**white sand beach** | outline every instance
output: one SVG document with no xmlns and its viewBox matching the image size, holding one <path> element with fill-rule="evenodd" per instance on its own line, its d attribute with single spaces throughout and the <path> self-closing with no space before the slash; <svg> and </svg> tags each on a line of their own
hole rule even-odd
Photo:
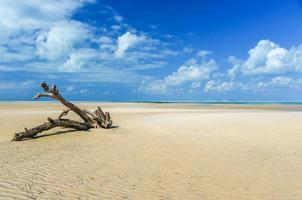
<svg viewBox="0 0 302 200">
<path fill-rule="evenodd" d="M 219 106 L 207 105 L 122 103 L 80 103 L 80 107 L 94 109 L 98 104 L 111 113 L 116 127 L 111 129 L 94 129 L 86 132 L 57 129 L 42 133 L 40 138 L 17 142 L 11 142 L 14 133 L 21 131 L 26 127 L 30 128 L 44 122 L 48 116 L 56 117 L 63 108 L 60 104 L 45 102 L 32 102 L 28 103 L 0 103 L 0 199 L 17 199 L 21 200 L 34 199 L 156 199 L 195 199 L 212 200 L 216 199 L 267 200 L 302 200 L 302 112 L 289 111 L 302 108 L 298 106 L 273 106 L 223 105 Z"/>
</svg>

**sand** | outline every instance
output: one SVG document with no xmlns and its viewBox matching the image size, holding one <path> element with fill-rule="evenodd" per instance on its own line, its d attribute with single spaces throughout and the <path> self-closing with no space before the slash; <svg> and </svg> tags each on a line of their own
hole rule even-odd
<svg viewBox="0 0 302 200">
<path fill-rule="evenodd" d="M 59 104 L 51 103 L 0 103 L 0 199 L 98 199 L 166 199 L 199 199 L 208 200 L 217 199 L 298 200 L 302 199 L 302 112 L 288 110 L 300 110 L 299 106 L 269 106 L 203 105 L 118 103 L 103 103 L 103 109 L 111 112 L 116 128 L 106 130 L 96 129 L 89 132 L 79 132 L 57 129 L 46 132 L 43 137 L 21 142 L 9 142 L 14 133 L 43 122 L 47 116 L 56 117 L 62 108 Z M 96 107 L 97 103 L 80 103 L 81 107 L 92 109 Z"/>
</svg>

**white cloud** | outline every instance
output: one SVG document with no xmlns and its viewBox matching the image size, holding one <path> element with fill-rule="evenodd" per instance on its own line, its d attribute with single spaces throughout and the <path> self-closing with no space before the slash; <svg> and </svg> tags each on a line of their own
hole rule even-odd
<svg viewBox="0 0 302 200">
<path fill-rule="evenodd" d="M 235 77 L 240 71 L 240 66 L 241 68 L 242 61 L 233 56 L 229 56 L 228 61 L 233 67 L 232 68 L 227 71 L 229 72 L 227 72 L 229 77 L 234 78 L 235 78 Z"/>
<path fill-rule="evenodd" d="M 302 72 L 302 45 L 297 47 L 293 47 L 288 50 L 279 46 L 279 45 L 272 42 L 268 40 L 260 40 L 255 48 L 250 49 L 248 53 L 249 55 L 248 59 L 244 61 L 240 61 L 232 56 L 230 59 L 234 66 L 233 68 L 229 70 L 229 75 L 235 76 L 235 74 L 254 75 L 279 74 L 283 74 L 293 72 Z"/>
<path fill-rule="evenodd" d="M 116 21 L 116 22 L 121 23 L 123 21 L 123 17 L 117 14 L 116 15 L 115 13 L 114 18 Z"/>
<path fill-rule="evenodd" d="M 221 81 L 209 80 L 206 84 L 204 90 L 205 92 L 214 91 L 223 92 L 232 90 L 237 89 L 243 89 L 244 87 L 243 83 L 231 81 L 230 82 L 226 81 L 222 82 Z"/>
<path fill-rule="evenodd" d="M 89 28 L 84 24 L 80 22 L 74 21 L 61 21 L 61 22 L 54 24 L 48 32 L 42 32 L 37 38 L 36 42 L 37 48 L 37 52 L 40 57 L 52 60 L 58 60 L 56 59 L 66 58 L 72 51 L 75 45 L 81 44 L 90 37 L 90 32 Z"/>
<path fill-rule="evenodd" d="M 210 78 L 209 77 L 211 72 L 212 72 L 216 65 L 214 61 L 212 60 L 206 63 L 199 64 L 197 60 L 193 59 L 192 59 L 182 66 L 175 72 L 173 74 L 166 77 L 165 80 L 167 82 L 171 85 L 179 85 L 185 82 L 190 82 L 197 81 Z"/>
<path fill-rule="evenodd" d="M 35 82 L 31 80 L 26 81 L 21 82 L 13 81 L 0 81 L 0 91 L 17 90 L 29 88 L 33 86 Z"/>
<path fill-rule="evenodd" d="M 39 29 L 43 29 L 47 28 L 55 22 L 68 18 L 72 15 L 75 10 L 81 7 L 86 3 L 92 1 L 78 0 L 16 0 L 12 1 L 0 1 L 0 35 L 1 43 L 10 37 L 13 36 L 24 33 L 24 31 L 31 31 Z"/>
<path fill-rule="evenodd" d="M 177 51 L 173 49 L 173 45 L 169 44 L 157 39 L 152 38 L 149 34 L 136 30 L 129 25 L 124 23 L 124 19 L 113 9 L 108 8 L 106 16 L 108 20 L 106 24 L 101 24 L 97 26 L 73 19 L 73 15 L 81 8 L 88 3 L 95 2 L 92 0 L 32 0 L 5 2 L 0 0 L 0 71 L 4 73 L 12 71 L 27 72 L 39 74 L 44 73 L 48 76 L 54 77 L 59 76 L 71 80 L 77 79 L 83 82 L 115 82 L 132 83 L 136 81 L 140 82 L 144 76 L 140 71 L 141 70 L 163 67 L 167 64 L 165 58 L 177 55 Z M 111 25 L 116 26 L 114 30 L 110 29 Z M 123 79 L 126 75 L 128 79 Z M 122 30 L 124 34 L 120 34 Z"/>
<path fill-rule="evenodd" d="M 83 70 L 83 68 L 90 68 L 88 67 L 94 63 L 91 63 L 97 55 L 95 54 L 97 54 L 94 50 L 90 49 L 81 49 L 71 54 L 70 53 L 68 60 L 61 66 L 58 69 L 63 72 L 79 72 Z"/>
<path fill-rule="evenodd" d="M 14 1 L 0 1 L 0 61 L 0 71 L 35 71 L 40 72 L 44 71 L 48 73 L 54 70 L 59 66 L 72 50 L 74 46 L 87 37 L 89 30 L 88 26 L 80 22 L 76 21 L 70 19 L 73 14 L 87 3 L 94 2 L 91 0 L 18 0 Z M 52 63 L 44 60 L 42 59 L 51 59 Z M 46 67 L 52 65 L 52 70 Z M 35 66 L 37 62 L 40 66 Z"/>
<path fill-rule="evenodd" d="M 193 89 L 197 88 L 201 86 L 201 82 L 193 82 L 191 85 L 192 90 Z"/>
<path fill-rule="evenodd" d="M 80 73 L 76 73 L 72 74 L 72 79 L 70 79 L 71 82 L 80 83 L 117 83 L 130 84 L 134 84 L 141 81 L 143 77 L 139 74 L 133 71 L 125 69 L 122 69 L 118 70 L 113 68 L 98 66 L 98 71 L 95 72 L 90 69 Z M 63 74 L 62 73 L 61 78 L 66 78 L 66 79 L 70 78 L 70 74 Z"/>
<path fill-rule="evenodd" d="M 176 45 L 154 38 L 150 34 L 137 30 L 126 23 L 124 19 L 112 8 L 107 9 L 110 15 L 108 24 L 93 25 L 73 19 L 73 15 L 81 8 L 88 3 L 95 2 L 91 0 L 24 0 L 0 1 L 0 70 L 5 75 L 10 71 L 32 72 L 36 75 L 54 77 L 58 74 L 61 78 L 68 79 L 73 82 L 112 82 L 132 84 L 139 82 L 145 78 L 146 69 L 150 69 L 168 66 L 168 58 L 180 55 L 180 52 L 190 54 L 197 51 L 191 48 L 175 48 Z M 261 40 L 254 48 L 250 49 L 246 60 L 241 60 L 235 57 L 229 57 L 229 61 L 234 67 L 227 72 L 217 71 L 217 64 L 213 59 L 209 59 L 211 52 L 203 50 L 198 52 L 196 56 L 186 62 L 172 73 L 162 78 L 154 79 L 147 79 L 140 85 L 140 90 L 147 93 L 172 93 L 178 91 L 185 91 L 184 88 L 193 91 L 199 90 L 206 83 L 204 91 L 228 91 L 237 89 L 250 90 L 273 88 L 293 88 L 302 85 L 302 79 L 295 79 L 293 73 L 302 72 L 302 45 L 286 49 L 268 40 Z M 2 88 L 6 84 L 9 89 L 18 85 L 11 82 L 2 82 Z M 27 83 L 18 83 L 20 87 L 25 87 Z M 177 39 L 173 36 L 165 35 L 167 37 Z M 244 79 L 240 79 L 241 75 L 245 75 Z"/>
<path fill-rule="evenodd" d="M 67 86 L 66 90 L 67 92 L 71 92 L 74 91 L 75 87 L 74 89 L 74 86 Z"/>
<path fill-rule="evenodd" d="M 135 34 L 128 32 L 127 32 L 119 37 L 118 38 L 117 44 L 117 48 L 115 52 L 115 56 L 118 58 L 122 58 L 127 50 L 128 49 L 135 46 L 137 44 L 144 41 L 147 38 L 144 36 L 138 36 Z"/>
<path fill-rule="evenodd" d="M 301 87 L 302 81 L 301 83 L 301 79 L 296 79 L 289 77 L 282 76 L 278 76 L 267 80 L 267 79 L 264 80 L 257 83 L 248 83 L 249 85 L 249 89 L 254 91 L 263 90 L 271 90 L 286 89 L 284 88 L 290 89 L 297 88 Z"/>
<path fill-rule="evenodd" d="M 118 25 L 112 25 L 111 28 L 113 31 L 118 32 L 122 29 L 122 26 Z"/>
<path fill-rule="evenodd" d="M 205 57 L 211 54 L 211 52 L 206 50 L 202 50 L 198 52 L 197 55 L 197 56 L 201 57 Z"/>
<path fill-rule="evenodd" d="M 280 76 L 272 78 L 272 83 L 276 85 L 287 86 L 291 84 L 292 82 L 293 84 L 293 79 L 289 77 Z"/>
<path fill-rule="evenodd" d="M 199 51 L 194 58 L 191 59 L 183 65 L 175 72 L 161 79 L 148 79 L 143 81 L 140 86 L 139 90 L 146 93 L 161 94 L 173 94 L 179 91 L 193 92 L 201 86 L 203 80 L 208 80 L 204 87 L 204 91 L 208 92 L 212 91 L 217 92 L 226 92 L 236 90 L 243 90 L 252 92 L 268 90 L 291 89 L 295 88 L 296 90 L 302 83 L 302 79 L 296 79 L 294 74 L 302 71 L 302 45 L 288 49 L 283 48 L 276 44 L 268 40 L 261 40 L 255 47 L 249 51 L 249 57 L 245 60 L 241 60 L 231 55 L 228 60 L 234 67 L 230 69 L 226 73 L 222 71 L 214 71 L 217 67 L 216 62 L 209 58 L 211 52 L 207 51 Z M 207 65 L 212 66 L 216 66 L 214 67 L 207 67 Z M 245 75 L 245 77 L 239 76 L 237 75 Z M 272 77 L 275 74 L 279 76 Z M 282 75 L 286 73 L 286 77 Z"/>
<path fill-rule="evenodd" d="M 111 37 L 105 36 L 101 36 L 98 40 L 99 43 L 103 45 L 104 44 L 112 44 L 113 42 Z"/>
<path fill-rule="evenodd" d="M 89 90 L 87 89 L 81 89 L 80 92 L 80 94 L 84 94 L 89 92 Z"/>
<path fill-rule="evenodd" d="M 204 90 L 206 92 L 214 91 L 217 92 L 225 92 L 233 90 L 244 90 L 253 92 L 257 91 L 272 90 L 284 89 L 285 88 L 291 89 L 296 88 L 300 88 L 302 84 L 302 79 L 295 79 L 290 77 L 282 76 L 275 76 L 277 77 L 269 78 L 262 78 L 262 81 L 258 80 L 248 79 L 244 80 L 244 82 L 234 81 L 224 80 L 226 81 L 216 80 L 209 80 L 206 84 Z"/>
<path fill-rule="evenodd" d="M 217 68 L 216 62 L 212 59 L 205 60 L 205 59 L 198 57 L 200 55 L 196 55 L 198 56 L 189 60 L 186 63 L 179 67 L 177 71 L 161 79 L 150 81 L 143 81 L 140 87 L 140 91 L 148 93 L 157 93 L 161 94 L 165 93 L 169 93 L 182 86 L 187 83 L 191 83 L 191 88 L 196 88 L 200 86 L 201 81 L 209 79 L 211 75 Z"/>
</svg>

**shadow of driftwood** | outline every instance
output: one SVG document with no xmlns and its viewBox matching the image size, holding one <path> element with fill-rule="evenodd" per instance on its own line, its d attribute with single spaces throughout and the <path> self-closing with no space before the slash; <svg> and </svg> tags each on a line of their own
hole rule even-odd
<svg viewBox="0 0 302 200">
<path fill-rule="evenodd" d="M 26 140 L 31 139 L 36 139 L 46 137 L 57 135 L 68 133 L 70 133 L 82 131 L 87 132 L 92 132 L 90 131 L 94 129 L 88 130 L 81 130 L 69 129 L 67 130 L 62 130 L 49 133 L 41 135 L 38 135 L 33 138 L 26 138 Z M 106 129 L 115 129 L 120 127 L 116 125 L 112 126 L 111 126 Z"/>
<path fill-rule="evenodd" d="M 107 128 L 108 129 L 115 129 L 120 127 L 121 126 L 113 125 Z"/>
<path fill-rule="evenodd" d="M 68 133 L 83 131 L 84 130 L 78 130 L 71 129 L 67 130 L 63 130 L 49 133 L 41 135 L 38 135 L 31 139 L 36 139 L 44 137 L 52 136 L 57 135 Z M 90 132 L 90 130 L 86 130 L 85 132 Z"/>
</svg>

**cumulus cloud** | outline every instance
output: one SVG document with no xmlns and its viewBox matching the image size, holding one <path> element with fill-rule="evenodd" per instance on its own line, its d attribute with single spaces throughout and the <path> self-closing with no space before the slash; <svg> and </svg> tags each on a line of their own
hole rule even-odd
<svg viewBox="0 0 302 200">
<path fill-rule="evenodd" d="M 115 56 L 118 58 L 124 57 L 125 53 L 129 48 L 133 47 L 139 43 L 144 41 L 146 39 L 145 36 L 137 36 L 137 35 L 130 32 L 126 32 L 126 33 L 118 37 L 117 46 L 117 48 L 115 52 Z"/>
<path fill-rule="evenodd" d="M 46 73 L 53 78 L 57 76 L 72 80 L 76 79 L 87 82 L 103 82 L 108 81 L 133 83 L 135 81 L 140 81 L 145 77 L 141 74 L 140 70 L 163 67 L 167 64 L 165 58 L 177 55 L 176 51 L 171 44 L 167 45 L 164 41 L 159 40 L 144 32 L 137 30 L 124 22 L 125 20 L 112 8 L 104 6 L 106 12 L 107 22 L 104 24 L 97 24 L 85 22 L 78 19 L 74 19 L 73 15 L 87 4 L 95 2 L 94 0 L 27 0 L 25 1 L 18 0 L 11 2 L 0 1 L 0 71 L 4 73 L 12 71 L 18 71 L 34 73 Z M 128 80 L 123 79 L 126 73 Z"/>
<path fill-rule="evenodd" d="M 0 41 L 4 41 L 10 37 L 22 34 L 26 31 L 32 31 L 38 29 L 44 29 L 49 27 L 53 23 L 58 21 L 63 20 L 71 16 L 75 10 L 81 7 L 86 3 L 93 1 L 85 0 L 25 0 L 16 0 L 14 1 L 0 1 L 0 36 L 1 40 Z"/>
<path fill-rule="evenodd" d="M 198 52 L 197 55 L 197 56 L 201 57 L 205 57 L 211 54 L 211 52 L 206 50 L 202 50 Z"/>
<path fill-rule="evenodd" d="M 62 21 L 58 23 L 54 24 L 48 32 L 43 32 L 37 37 L 36 41 L 37 49 L 37 53 L 40 57 L 45 58 L 52 60 L 58 59 L 65 58 L 70 54 L 75 46 L 82 43 L 90 37 L 90 32 L 89 27 L 84 24 L 80 22 L 69 20 L 71 21 Z"/>
<path fill-rule="evenodd" d="M 302 45 L 288 49 L 282 48 L 277 44 L 268 40 L 262 40 L 253 48 L 248 51 L 249 57 L 245 60 L 240 61 L 234 57 L 230 57 L 230 62 L 235 66 L 229 70 L 229 75 L 233 76 L 237 74 L 250 75 L 254 75 L 252 76 L 258 75 L 277 74 L 281 74 L 293 72 L 302 72 Z"/>
<path fill-rule="evenodd" d="M 206 84 L 204 90 L 206 92 L 214 91 L 215 92 L 226 92 L 236 90 L 243 90 L 252 92 L 259 91 L 272 90 L 300 88 L 302 84 L 302 79 L 300 78 L 295 78 L 283 76 L 275 76 L 277 77 L 267 78 L 262 78 L 262 80 L 261 81 L 256 79 L 257 80 L 249 79 L 242 81 L 244 82 L 228 80 L 221 81 L 223 80 L 209 80 Z"/>
<path fill-rule="evenodd" d="M 54 71 L 61 63 L 63 63 L 62 59 L 67 57 L 72 48 L 88 34 L 88 27 L 78 21 L 70 20 L 71 16 L 80 8 L 93 1 L 89 0 L 28 0 L 25 1 L 17 0 L 12 2 L 4 1 L 0 1 L 0 59 L 1 71 L 43 71 L 43 66 L 45 66 L 45 71 L 50 72 L 47 66 L 51 65 Z M 42 59 L 52 60 L 53 63 L 48 62 Z M 40 66 L 36 67 L 34 63 L 39 63 Z"/>
<path fill-rule="evenodd" d="M 236 78 L 234 77 L 240 72 L 240 68 L 242 63 L 242 61 L 233 56 L 229 56 L 228 61 L 233 67 L 232 68 L 228 70 L 227 75 L 232 78 Z"/>
<path fill-rule="evenodd" d="M 35 82 L 31 80 L 27 80 L 27 81 L 20 82 L 14 81 L 0 81 L 0 91 L 15 90 L 21 89 L 25 89 L 31 87 L 32 87 L 32 86 Z"/>
<path fill-rule="evenodd" d="M 91 65 L 93 64 L 93 59 L 94 61 L 96 56 L 97 58 L 97 53 L 95 50 L 89 49 L 82 49 L 70 54 L 69 57 L 63 65 L 59 67 L 59 70 L 65 72 L 79 72 L 83 70 L 83 68 L 87 68 Z"/>
<path fill-rule="evenodd" d="M 209 80 L 206 84 L 204 90 L 206 92 L 212 91 L 216 91 L 223 92 L 232 90 L 236 89 L 240 89 L 244 88 L 244 85 L 242 83 L 238 82 L 230 81 L 231 82 L 226 81 L 224 82 L 212 80 Z"/>
<path fill-rule="evenodd" d="M 267 40 L 260 40 L 256 46 L 248 51 L 248 58 L 244 60 L 231 56 L 228 58 L 228 62 L 232 64 L 232 68 L 226 71 L 216 71 L 211 67 L 209 68 L 205 67 L 205 63 L 209 62 L 209 55 L 212 53 L 208 51 L 199 51 L 194 58 L 188 61 L 175 72 L 172 74 L 167 76 L 162 79 L 146 80 L 140 85 L 140 90 L 148 93 L 161 94 L 172 93 L 179 89 L 183 92 L 183 88 L 187 87 L 186 92 L 198 91 L 201 92 L 198 88 L 202 87 L 202 80 L 208 80 L 204 86 L 204 92 L 227 92 L 237 90 L 241 90 L 253 92 L 267 90 L 294 89 L 301 87 L 302 79 L 297 78 L 297 73 L 302 73 L 302 45 L 286 49 L 271 41 Z M 198 59 L 202 61 L 199 66 L 196 62 Z"/>
<path fill-rule="evenodd" d="M 177 89 L 187 83 L 191 83 L 191 89 L 199 87 L 201 81 L 209 79 L 211 75 L 217 68 L 215 60 L 211 59 L 205 59 L 203 56 L 201 59 L 199 54 L 196 57 L 189 60 L 177 69 L 177 71 L 172 73 L 172 74 L 165 77 L 163 79 L 153 80 L 149 82 L 144 81 L 140 87 L 140 91 L 151 93 L 157 93 L 161 94 L 168 93 Z"/>
<path fill-rule="evenodd" d="M 196 49 L 185 47 L 177 48 L 162 37 L 154 36 L 136 29 L 125 23 L 126 20 L 111 8 L 106 10 L 111 13 L 107 24 L 92 24 L 72 18 L 74 14 L 88 3 L 95 2 L 91 0 L 28 0 L 24 1 L 18 0 L 10 2 L 0 0 L 0 70 L 3 74 L 12 71 L 42 73 L 41 77 L 47 75 L 54 77 L 59 74 L 61 78 L 76 82 L 98 82 L 139 83 L 144 79 L 140 86 L 139 90 L 146 93 L 161 94 L 171 93 L 179 91 L 185 92 L 192 91 L 202 92 L 202 88 L 207 91 L 225 92 L 238 89 L 245 90 L 256 90 L 260 89 L 296 87 L 302 84 L 302 79 L 294 78 L 293 73 L 302 73 L 302 45 L 287 49 L 269 40 L 260 40 L 255 47 L 249 50 L 247 59 L 241 59 L 230 55 L 228 60 L 232 67 L 228 71 L 218 70 L 217 63 L 211 58 L 211 51 L 202 50 L 196 53 Z M 186 53 L 186 57 L 195 53 L 195 55 L 168 75 L 161 77 L 146 77 L 147 69 L 159 68 L 164 66 L 177 67 L 169 64 L 171 57 Z M 11 87 L 15 85 L 11 82 L 7 82 Z"/>
<path fill-rule="evenodd" d="M 116 22 L 121 23 L 123 21 L 123 17 L 117 14 L 116 15 L 115 13 L 114 18 L 116 21 Z"/>
<path fill-rule="evenodd" d="M 302 79 L 300 79 L 284 76 L 277 76 L 259 83 L 258 84 L 256 89 L 272 89 L 289 88 L 294 88 L 301 87 L 301 81 Z"/>
<path fill-rule="evenodd" d="M 293 83 L 293 79 L 289 77 L 279 76 L 277 77 L 272 78 L 272 83 L 276 85 L 288 86 L 289 84 Z"/>
</svg>

